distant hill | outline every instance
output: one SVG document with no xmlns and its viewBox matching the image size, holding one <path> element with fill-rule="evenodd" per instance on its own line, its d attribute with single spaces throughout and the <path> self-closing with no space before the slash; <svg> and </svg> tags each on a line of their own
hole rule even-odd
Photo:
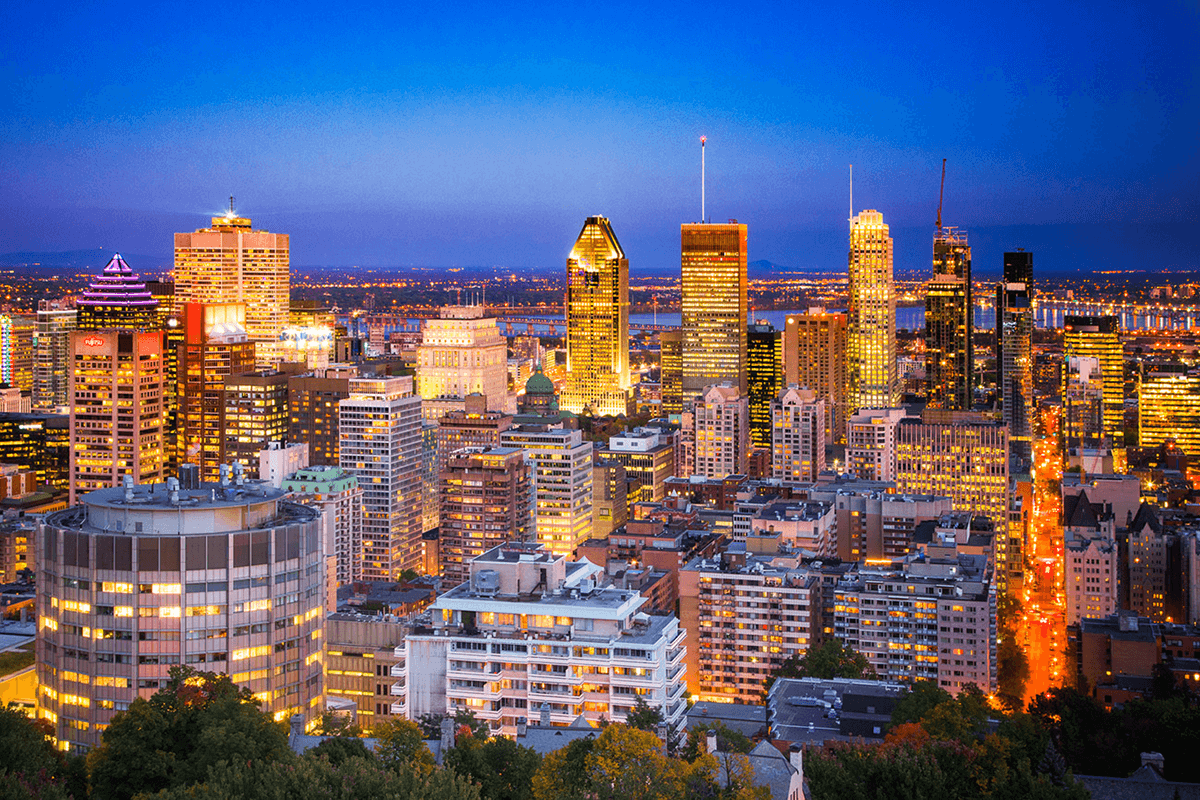
<svg viewBox="0 0 1200 800">
<path fill-rule="evenodd" d="M 62 270 L 102 269 L 116 251 L 107 249 L 95 248 L 95 249 L 54 252 L 16 252 L 0 254 L 0 267 L 24 267 L 39 273 Z M 154 256 L 122 252 L 122 257 L 135 272 L 151 274 L 161 272 L 171 268 L 173 264 L 173 256 L 169 255 Z"/>
</svg>

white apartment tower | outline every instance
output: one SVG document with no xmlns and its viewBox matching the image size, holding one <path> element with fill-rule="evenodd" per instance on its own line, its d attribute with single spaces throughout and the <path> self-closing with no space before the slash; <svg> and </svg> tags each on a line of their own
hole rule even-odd
<svg viewBox="0 0 1200 800">
<path fill-rule="evenodd" d="M 352 378 L 349 382 L 350 396 L 339 402 L 340 466 L 358 479 L 363 489 L 363 528 L 361 551 L 351 556 L 358 563 L 363 581 L 391 581 L 404 569 L 417 569 L 421 566 L 422 500 L 421 457 L 422 453 L 421 400 L 413 391 L 412 377 Z"/>
<path fill-rule="evenodd" d="M 749 411 L 748 398 L 729 382 L 706 387 L 696 399 L 693 408 L 693 424 L 695 433 L 693 474 L 719 479 L 731 474 L 746 474 L 748 467 L 749 439 Z"/>
</svg>

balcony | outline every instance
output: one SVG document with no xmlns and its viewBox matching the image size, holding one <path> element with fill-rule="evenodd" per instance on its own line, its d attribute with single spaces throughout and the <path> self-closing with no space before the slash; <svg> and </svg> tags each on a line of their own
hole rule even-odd
<svg viewBox="0 0 1200 800">
<path fill-rule="evenodd" d="M 407 703 L 403 701 L 392 703 L 389 708 L 390 714 L 394 716 L 405 717 L 407 716 Z"/>
<path fill-rule="evenodd" d="M 390 688 L 390 694 L 393 696 L 406 697 L 406 684 L 403 680 L 398 682 L 393 683 Z"/>
</svg>

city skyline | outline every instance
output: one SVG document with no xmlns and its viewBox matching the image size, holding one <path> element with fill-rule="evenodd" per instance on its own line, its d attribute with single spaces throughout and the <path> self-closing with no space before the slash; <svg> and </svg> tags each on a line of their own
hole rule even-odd
<svg viewBox="0 0 1200 800">
<path fill-rule="evenodd" d="M 1192 266 L 1199 247 L 1184 232 L 1197 215 L 1200 161 L 1189 138 L 1200 103 L 1190 42 L 1198 28 L 1196 9 L 1100 7 L 1089 11 L 933 8 L 924 14 L 878 13 L 864 20 L 836 8 L 805 12 L 752 7 L 718 33 L 706 8 L 634 10 L 604 50 L 580 47 L 587 34 L 576 19 L 533 13 L 499 16 L 469 7 L 424 16 L 367 8 L 353 14 L 371 26 L 312 25 L 328 9 L 301 7 L 286 15 L 254 11 L 256 26 L 224 30 L 221 37 L 177 23 L 172 10 L 127 16 L 109 10 L 22 9 L 14 15 L 0 150 L 9 187 L 0 233 L 8 251 L 59 251 L 95 247 L 159 254 L 171 232 L 196 229 L 234 193 L 239 209 L 268 230 L 293 231 L 296 264 L 556 267 L 582 215 L 602 213 L 619 226 L 628 255 L 645 271 L 670 267 L 674 225 L 696 220 L 700 205 L 699 136 L 708 135 L 708 213 L 714 221 L 735 217 L 754 228 L 752 260 L 764 259 L 798 269 L 840 270 L 849 163 L 857 166 L 859 208 L 879 208 L 891 220 L 899 271 L 925 265 L 938 192 L 938 159 L 948 158 L 945 215 L 970 233 L 979 272 L 999 270 L 1000 254 L 1019 246 L 1042 253 L 1043 272 L 1139 260 L 1153 266 Z M 937 45 L 943 29 L 953 29 L 968 65 Z M 122 59 L 106 58 L 105 37 L 122 45 Z M 942 125 L 948 104 L 968 111 Z"/>
</svg>

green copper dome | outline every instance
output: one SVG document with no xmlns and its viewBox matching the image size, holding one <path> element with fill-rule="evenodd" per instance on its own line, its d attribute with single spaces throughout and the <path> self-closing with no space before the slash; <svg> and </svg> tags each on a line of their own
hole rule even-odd
<svg viewBox="0 0 1200 800">
<path fill-rule="evenodd" d="M 555 391 L 553 383 L 548 377 L 543 374 L 540 365 L 525 383 L 525 395 L 553 395 Z"/>
</svg>

